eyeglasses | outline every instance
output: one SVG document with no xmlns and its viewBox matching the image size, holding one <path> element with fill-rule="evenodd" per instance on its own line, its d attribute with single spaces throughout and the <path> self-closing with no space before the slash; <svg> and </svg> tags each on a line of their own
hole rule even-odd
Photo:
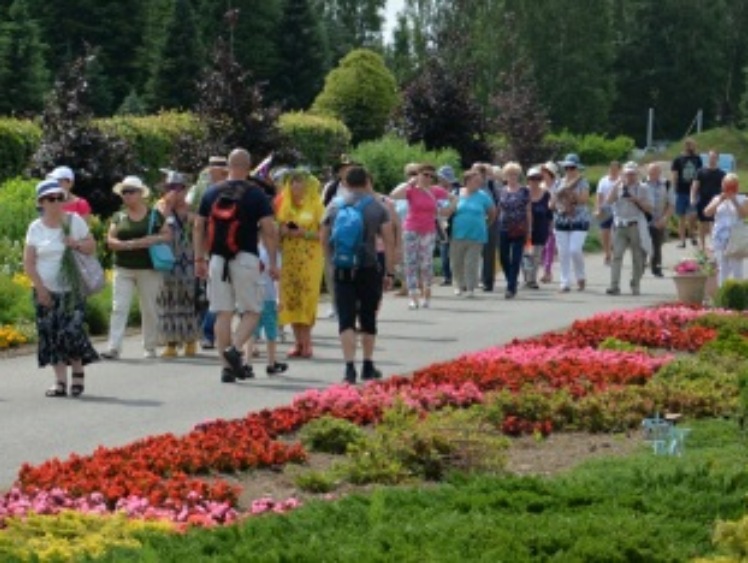
<svg viewBox="0 0 748 563">
<path fill-rule="evenodd" d="M 567 170 L 575 170 L 578 168 L 575 166 L 571 165 L 569 166 L 564 166 L 564 169 Z"/>
<path fill-rule="evenodd" d="M 169 185 L 168 187 L 167 185 L 167 190 L 172 191 L 181 191 L 185 190 L 185 186 L 181 185 Z"/>
<path fill-rule="evenodd" d="M 128 189 L 123 189 L 121 192 L 122 195 L 130 195 L 135 194 L 140 192 L 142 190 L 140 190 L 136 188 L 126 188 Z"/>
<path fill-rule="evenodd" d="M 540 176 L 531 176 L 533 177 L 528 177 L 528 181 L 541 181 L 542 179 L 542 177 Z"/>
<path fill-rule="evenodd" d="M 414 177 L 418 175 L 418 172 L 410 172 L 406 175 L 409 177 Z"/>
<path fill-rule="evenodd" d="M 41 201 L 44 202 L 44 201 L 52 203 L 59 203 L 65 201 L 65 197 L 62 195 L 58 195 L 56 196 L 49 196 L 41 198 Z"/>
</svg>

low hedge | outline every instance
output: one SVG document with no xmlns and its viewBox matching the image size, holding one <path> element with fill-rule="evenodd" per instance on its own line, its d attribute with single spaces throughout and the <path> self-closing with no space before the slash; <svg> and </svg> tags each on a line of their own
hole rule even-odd
<svg viewBox="0 0 748 563">
<path fill-rule="evenodd" d="M 31 157 L 36 150 L 40 142 L 42 132 L 40 127 L 33 121 L 8 118 L 0 118 L 0 180 L 17 176 L 23 174 L 27 167 Z"/>
<path fill-rule="evenodd" d="M 349 151 L 351 140 L 351 134 L 347 126 L 337 118 L 302 112 L 291 112 L 280 115 L 279 126 L 282 133 L 291 146 L 301 152 L 308 163 L 316 169 L 321 169 L 338 160 L 342 154 Z"/>
<path fill-rule="evenodd" d="M 575 135 L 567 131 L 556 134 L 550 134 L 546 136 L 545 140 L 550 146 L 554 146 L 560 157 L 569 153 L 577 153 L 583 164 L 589 165 L 600 164 L 607 164 L 613 160 L 627 161 L 630 154 L 635 147 L 634 139 L 622 135 L 611 139 L 599 134 Z"/>
</svg>

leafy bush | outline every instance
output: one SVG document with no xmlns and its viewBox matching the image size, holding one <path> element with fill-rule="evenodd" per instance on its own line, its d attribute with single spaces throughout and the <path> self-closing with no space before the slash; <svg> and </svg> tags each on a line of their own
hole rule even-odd
<svg viewBox="0 0 748 563">
<path fill-rule="evenodd" d="M 38 217 L 35 198 L 35 181 L 16 178 L 5 182 L 0 185 L 0 239 L 7 239 L 11 241 L 23 241 L 28 228 L 31 222 Z"/>
<path fill-rule="evenodd" d="M 290 145 L 303 154 L 307 163 L 311 164 L 314 168 L 321 169 L 338 160 L 342 154 L 349 150 L 351 139 L 351 133 L 343 122 L 333 117 L 317 115 L 301 112 L 283 113 L 279 119 L 280 132 L 287 138 Z"/>
<path fill-rule="evenodd" d="M 350 130 L 354 145 L 366 140 L 375 139 L 384 133 L 386 124 L 398 102 L 398 91 L 395 78 L 386 66 L 380 54 L 367 49 L 357 49 L 348 53 L 341 61 L 338 66 L 327 75 L 324 88 L 315 101 L 312 107 L 312 113 L 332 116 L 341 119 Z"/>
<path fill-rule="evenodd" d="M 459 171 L 460 163 L 460 158 L 457 152 L 451 149 L 428 151 L 422 143 L 410 145 L 405 141 L 392 135 L 388 135 L 378 140 L 361 143 L 351 154 L 352 159 L 365 165 L 374 177 L 375 190 L 386 194 L 399 184 L 405 180 L 403 173 L 404 166 L 409 163 L 414 162 L 418 163 L 429 162 L 439 166 L 448 164 Z"/>
<path fill-rule="evenodd" d="M 5 237 L 0 237 L 0 274 L 12 276 L 23 271 L 23 242 Z"/>
<path fill-rule="evenodd" d="M 718 331 L 729 331 L 744 334 L 748 334 L 748 316 L 739 314 L 729 315 L 711 312 L 700 316 L 693 320 L 691 324 L 696 326 L 700 326 L 708 328 L 712 328 Z"/>
<path fill-rule="evenodd" d="M 329 492 L 335 489 L 336 485 L 335 478 L 332 474 L 320 471 L 307 471 L 297 475 L 294 480 L 296 486 L 301 490 L 319 494 Z"/>
<path fill-rule="evenodd" d="M 741 311 L 748 309 L 748 281 L 744 280 L 726 280 L 718 291 L 715 300 L 715 304 L 719 307 Z"/>
<path fill-rule="evenodd" d="M 324 416 L 305 425 L 301 431 L 300 436 L 302 443 L 308 448 L 313 451 L 335 454 L 345 454 L 349 445 L 362 439 L 366 434 L 356 425 L 348 421 L 330 416 Z"/>
<path fill-rule="evenodd" d="M 648 349 L 644 346 L 640 346 L 612 337 L 608 337 L 598 345 L 598 349 L 603 350 L 621 351 L 625 352 L 640 353 L 647 353 Z"/>
<path fill-rule="evenodd" d="M 734 331 L 722 330 L 718 332 L 717 337 L 703 346 L 699 352 L 699 356 L 708 358 L 733 355 L 748 359 L 748 339 L 744 336 Z"/>
<path fill-rule="evenodd" d="M 112 283 L 107 283 L 104 289 L 100 292 L 88 298 L 86 302 L 85 321 L 90 335 L 102 335 L 107 334 L 112 307 Z M 128 320 L 128 326 L 134 326 L 139 327 L 141 322 L 141 318 L 138 299 L 134 298 L 131 305 Z"/>
<path fill-rule="evenodd" d="M 31 290 L 20 285 L 14 282 L 10 276 L 0 274 L 0 325 L 13 325 L 23 322 L 30 322 L 35 319 L 35 315 L 32 302 L 31 294 Z"/>
<path fill-rule="evenodd" d="M 20 175 L 27 169 L 30 159 L 39 145 L 41 137 L 41 129 L 34 121 L 9 118 L 0 118 L 0 181 Z"/>
<path fill-rule="evenodd" d="M 618 136 L 610 140 L 604 136 L 595 134 L 575 135 L 565 130 L 557 134 L 550 134 L 545 137 L 545 142 L 556 147 L 557 154 L 561 156 L 568 153 L 577 153 L 584 164 L 590 165 L 597 164 L 606 164 L 613 160 L 627 160 L 636 143 L 632 138 L 624 136 Z"/>
</svg>

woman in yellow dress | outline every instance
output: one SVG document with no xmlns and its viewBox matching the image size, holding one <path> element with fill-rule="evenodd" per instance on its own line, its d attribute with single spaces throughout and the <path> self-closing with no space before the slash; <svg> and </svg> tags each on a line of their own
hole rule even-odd
<svg viewBox="0 0 748 563">
<path fill-rule="evenodd" d="M 308 358 L 312 357 L 311 330 L 315 323 L 324 262 L 320 236 L 320 230 L 324 209 L 320 195 L 319 181 L 303 168 L 287 172 L 281 183 L 282 188 L 276 202 L 283 265 L 280 280 L 279 325 L 292 325 L 295 343 L 287 356 Z"/>
</svg>

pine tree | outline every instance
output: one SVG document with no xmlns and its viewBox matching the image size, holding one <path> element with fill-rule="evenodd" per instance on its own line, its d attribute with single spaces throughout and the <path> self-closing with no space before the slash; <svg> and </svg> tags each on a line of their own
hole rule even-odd
<svg viewBox="0 0 748 563">
<path fill-rule="evenodd" d="M 165 31 L 166 36 L 147 86 L 147 96 L 150 107 L 155 110 L 164 108 L 185 110 L 192 108 L 196 101 L 196 82 L 202 67 L 202 50 L 194 13 L 190 0 L 175 0 L 172 15 Z"/>
<path fill-rule="evenodd" d="M 327 70 L 327 56 L 320 23 L 308 0 L 285 0 L 279 32 L 278 50 L 280 57 L 277 78 L 270 85 L 271 89 L 276 92 L 275 98 L 282 99 L 288 109 L 306 109 L 321 90 Z"/>
<path fill-rule="evenodd" d="M 46 45 L 41 41 L 39 28 L 35 21 L 30 18 L 28 6 L 26 0 L 14 0 L 8 11 L 9 19 L 0 25 L 0 99 L 0 114 L 23 114 L 39 111 L 43 107 L 44 97 L 49 87 L 49 73 L 45 65 L 44 56 Z"/>
</svg>

